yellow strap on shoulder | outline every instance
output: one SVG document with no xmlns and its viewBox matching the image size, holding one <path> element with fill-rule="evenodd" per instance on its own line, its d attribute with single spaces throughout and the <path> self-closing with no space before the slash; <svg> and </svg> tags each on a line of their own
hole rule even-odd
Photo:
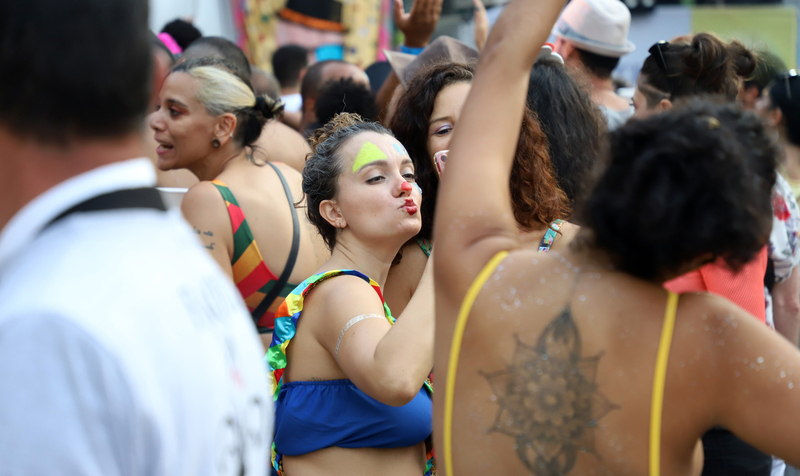
<svg viewBox="0 0 800 476">
<path fill-rule="evenodd" d="M 467 321 L 476 297 L 489 277 L 502 260 L 508 255 L 508 251 L 502 251 L 497 254 L 488 262 L 475 279 L 468 290 L 462 303 L 456 322 L 451 345 L 445 390 L 445 400 L 443 438 L 444 446 L 444 461 L 445 473 L 449 476 L 453 476 L 452 457 L 452 424 L 454 392 L 458 363 L 463 336 Z"/>
<path fill-rule="evenodd" d="M 657 356 L 653 386 L 650 421 L 649 458 L 650 476 L 660 476 L 660 443 L 663 402 L 667 367 L 675 323 L 679 295 L 668 291 L 667 303 Z"/>
</svg>

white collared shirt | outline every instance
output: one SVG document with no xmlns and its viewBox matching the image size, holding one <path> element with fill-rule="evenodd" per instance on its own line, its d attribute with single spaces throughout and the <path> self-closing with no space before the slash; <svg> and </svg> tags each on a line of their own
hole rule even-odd
<svg viewBox="0 0 800 476">
<path fill-rule="evenodd" d="M 89 198 L 115 190 L 154 186 L 155 174 L 146 158 L 105 166 L 73 178 L 45 192 L 20 210 L 0 233 L 0 474 L 161 475 L 238 475 L 242 464 L 248 475 L 267 475 L 272 431 L 272 401 L 262 359 L 263 349 L 238 291 L 208 255 L 180 215 L 147 209 L 127 209 L 73 214 L 44 229 L 58 214 Z"/>
</svg>

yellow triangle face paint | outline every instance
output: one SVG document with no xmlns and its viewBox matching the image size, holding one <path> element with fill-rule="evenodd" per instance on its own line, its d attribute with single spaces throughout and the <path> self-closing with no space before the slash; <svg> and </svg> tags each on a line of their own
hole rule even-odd
<svg viewBox="0 0 800 476">
<path fill-rule="evenodd" d="M 368 164 L 375 161 L 387 159 L 387 155 L 383 152 L 374 144 L 370 142 L 365 142 L 355 159 L 352 170 L 355 174 L 359 169 Z"/>
</svg>

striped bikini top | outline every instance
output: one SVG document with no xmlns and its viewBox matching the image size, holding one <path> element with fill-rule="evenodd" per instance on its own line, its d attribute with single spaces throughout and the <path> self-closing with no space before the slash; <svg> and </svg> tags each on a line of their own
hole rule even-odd
<svg viewBox="0 0 800 476">
<path fill-rule="evenodd" d="M 233 254 L 231 261 L 234 281 L 247 306 L 258 329 L 259 333 L 267 333 L 272 332 L 274 325 L 275 313 L 286 297 L 298 285 L 288 282 L 276 291 L 277 295 L 269 305 L 262 304 L 265 298 L 277 290 L 273 289 L 280 280 L 268 267 L 264 261 L 243 212 L 233 194 L 225 183 L 217 179 L 211 182 L 221 194 L 225 202 L 232 226 L 234 247 Z"/>
</svg>

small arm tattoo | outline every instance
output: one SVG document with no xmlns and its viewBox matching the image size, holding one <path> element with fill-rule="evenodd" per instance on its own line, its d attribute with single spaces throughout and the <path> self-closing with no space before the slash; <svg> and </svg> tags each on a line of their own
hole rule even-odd
<svg viewBox="0 0 800 476">
<path fill-rule="evenodd" d="M 214 250 L 215 244 L 214 242 L 213 242 L 208 245 L 205 245 L 204 247 L 209 250 Z"/>
<path fill-rule="evenodd" d="M 489 373 L 480 372 L 487 380 L 494 394 L 493 399 L 499 407 L 493 426 L 488 430 L 513 437 L 515 449 L 519 458 L 534 476 L 564 475 L 573 469 L 579 452 L 587 452 L 599 457 L 595 449 L 594 428 L 599 420 L 609 412 L 620 408 L 600 393 L 596 381 L 597 367 L 602 353 L 592 357 L 582 357 L 580 334 L 568 307 L 546 327 L 535 346 L 524 344 L 515 333 L 516 344 L 511 364 L 504 370 Z"/>
</svg>

